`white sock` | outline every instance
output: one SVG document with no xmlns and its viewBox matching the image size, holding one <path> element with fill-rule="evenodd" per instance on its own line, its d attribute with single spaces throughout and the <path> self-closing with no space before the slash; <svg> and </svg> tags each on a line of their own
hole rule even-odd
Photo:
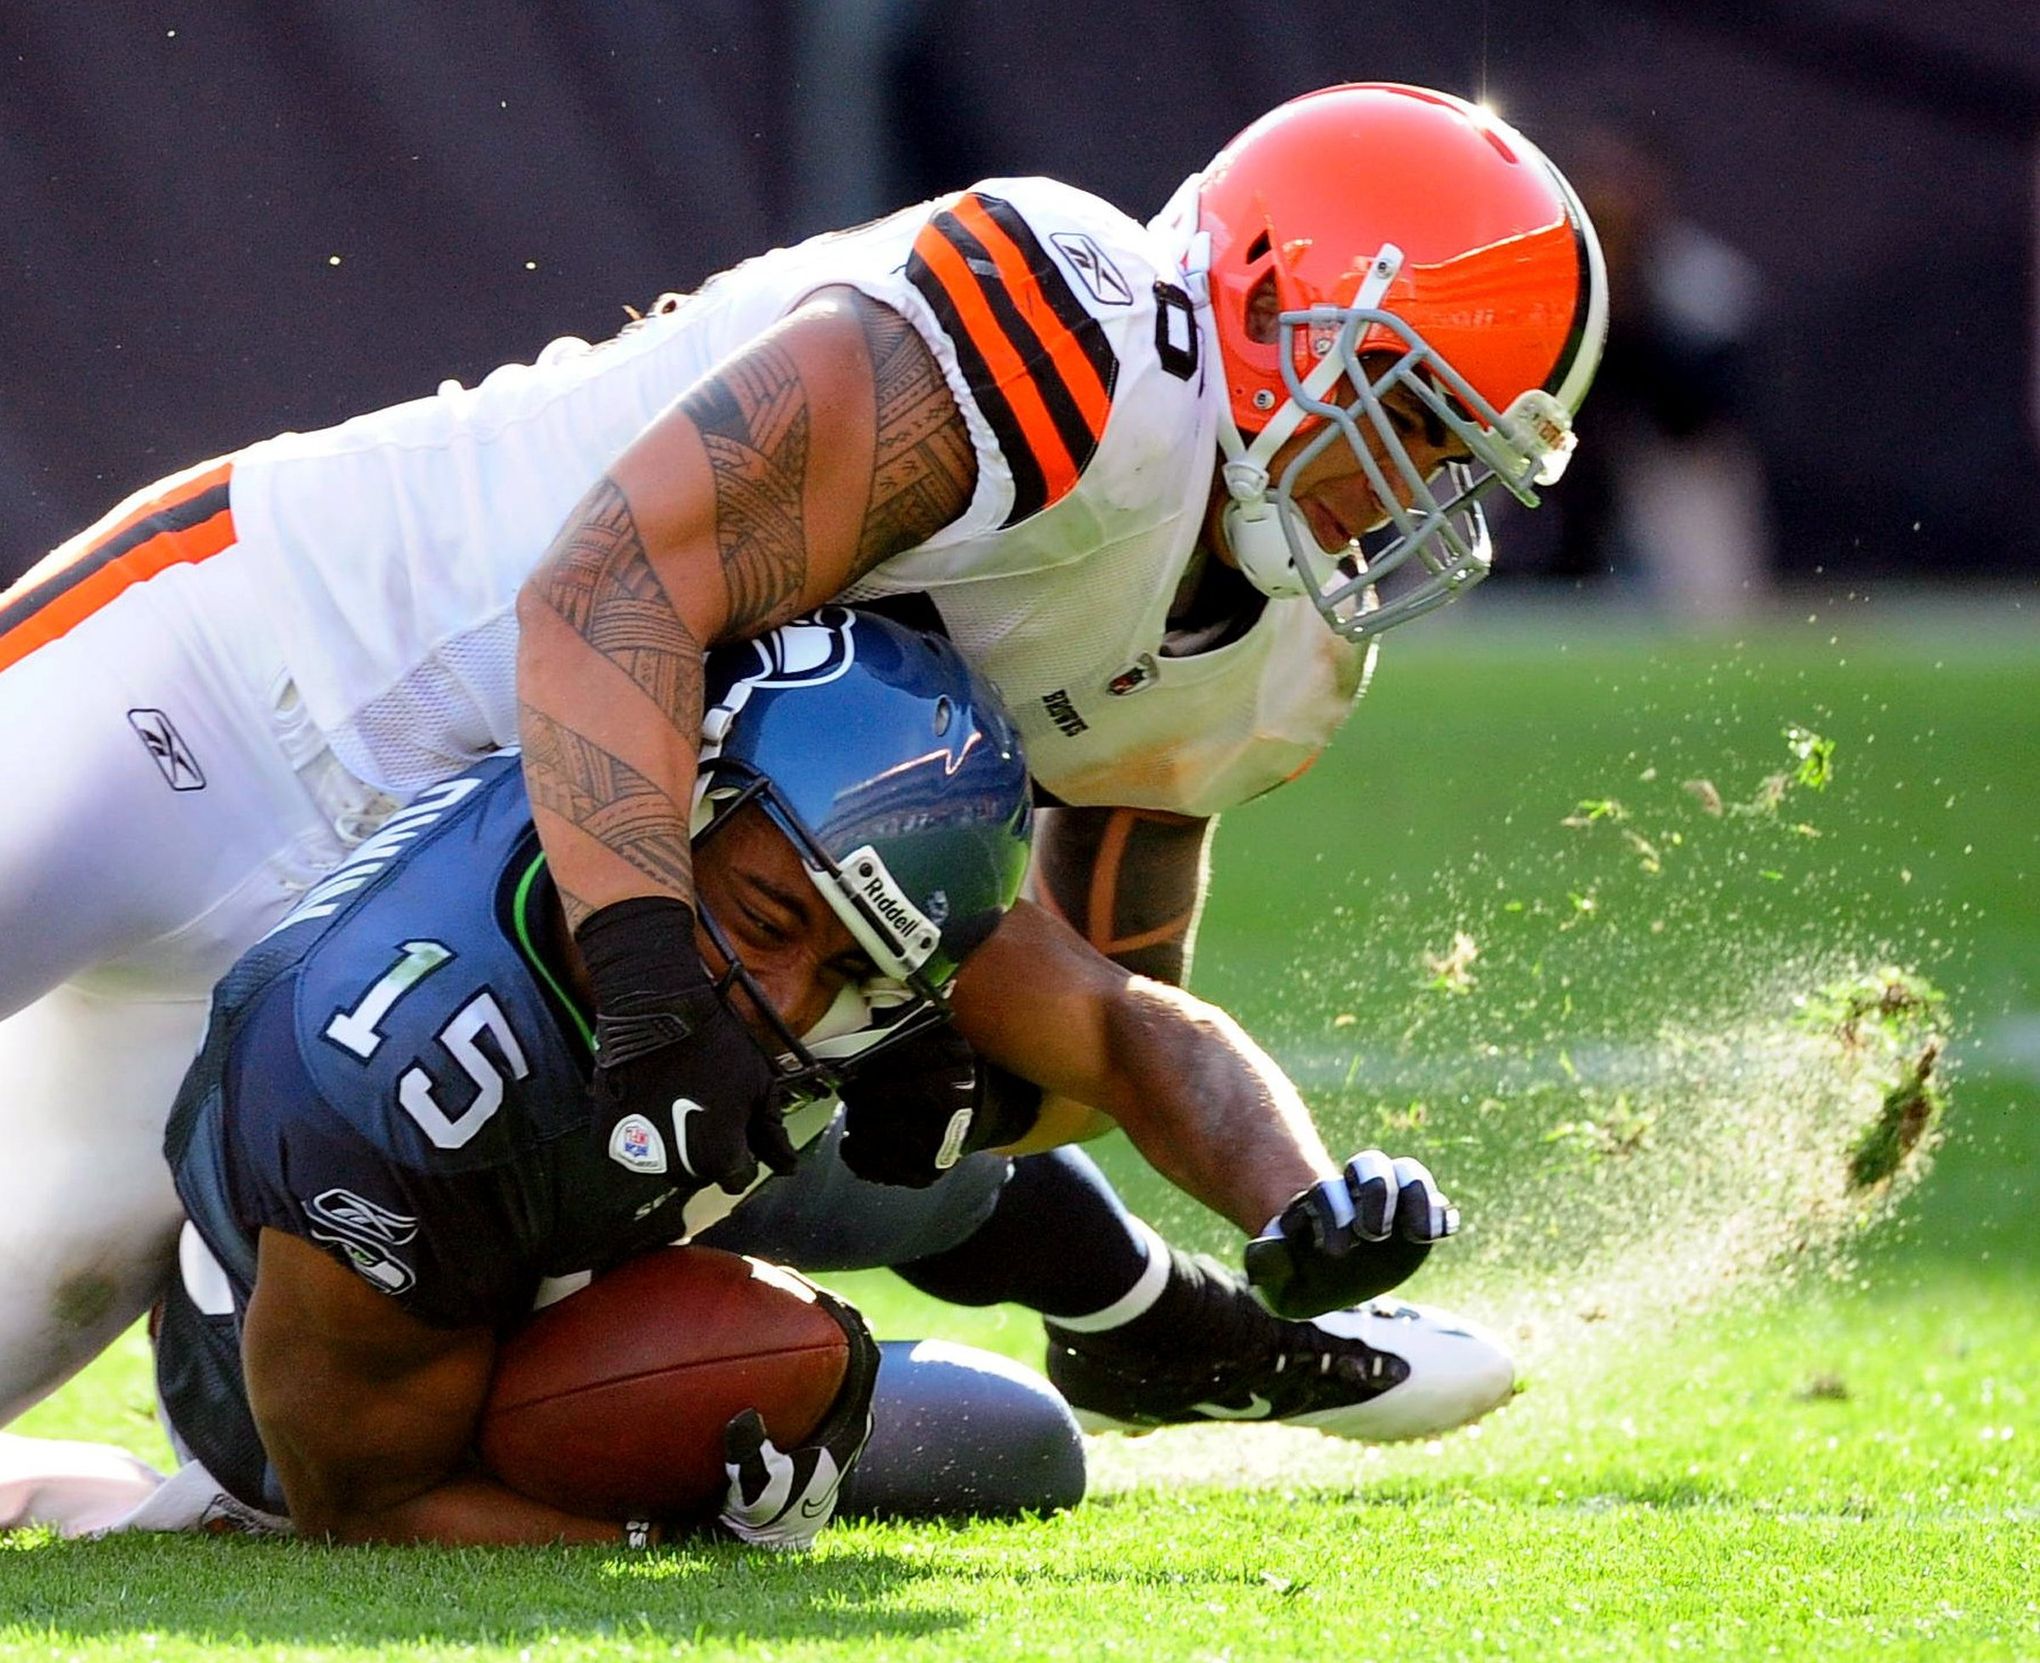
<svg viewBox="0 0 2040 1663">
<path fill-rule="evenodd" d="M 1126 1293 L 1096 1312 L 1074 1317 L 1056 1316 L 1048 1319 L 1060 1328 L 1077 1333 L 1099 1333 L 1120 1327 L 1151 1310 L 1167 1286 L 1171 1264 L 1170 1249 L 1156 1231 L 1143 1220 L 1135 1218 L 1131 1221 L 1146 1245 L 1146 1261 L 1139 1277 Z"/>
</svg>

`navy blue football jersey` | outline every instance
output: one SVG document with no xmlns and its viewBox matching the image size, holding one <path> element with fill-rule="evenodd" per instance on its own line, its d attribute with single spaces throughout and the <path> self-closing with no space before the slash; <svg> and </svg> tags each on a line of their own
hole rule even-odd
<svg viewBox="0 0 2040 1663">
<path fill-rule="evenodd" d="M 309 894 L 289 918 L 240 961 L 216 991 L 207 1039 L 179 1094 L 165 1146 L 188 1217 L 226 1272 L 239 1314 L 253 1286 L 259 1231 L 274 1228 L 319 1246 L 428 1324 L 501 1327 L 528 1312 L 542 1278 L 585 1271 L 690 1233 L 685 1204 L 694 1187 L 686 1175 L 619 1163 L 591 1140 L 584 1096 L 592 1057 L 587 1025 L 543 957 L 550 890 L 515 756 L 500 757 L 426 792 Z"/>
</svg>

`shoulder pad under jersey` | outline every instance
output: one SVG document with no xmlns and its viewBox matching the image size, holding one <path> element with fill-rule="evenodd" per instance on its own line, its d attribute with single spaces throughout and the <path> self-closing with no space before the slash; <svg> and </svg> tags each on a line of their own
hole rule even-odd
<svg viewBox="0 0 2040 1663">
<path fill-rule="evenodd" d="M 298 1047 L 319 1097 L 398 1161 L 421 1170 L 461 1170 L 511 1158 L 583 1114 L 584 1085 L 568 1039 L 514 938 L 510 911 L 522 873 L 539 853 L 514 762 L 412 843 L 388 851 L 386 867 L 331 920 L 305 951 L 297 981 L 294 1016 Z"/>
</svg>

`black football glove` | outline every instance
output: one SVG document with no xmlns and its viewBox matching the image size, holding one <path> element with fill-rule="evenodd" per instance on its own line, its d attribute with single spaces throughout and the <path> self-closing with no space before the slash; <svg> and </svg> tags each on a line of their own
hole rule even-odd
<svg viewBox="0 0 2040 1663">
<path fill-rule="evenodd" d="M 870 1436 L 879 1351 L 857 1309 L 816 1287 L 816 1300 L 842 1327 L 849 1349 L 845 1378 L 827 1414 L 806 1442 L 783 1453 L 771 1440 L 758 1412 L 746 1409 L 725 1427 L 725 1466 L 729 1485 L 716 1526 L 750 1545 L 785 1551 L 806 1551 L 833 1516 L 842 1484 Z"/>
<path fill-rule="evenodd" d="M 1459 1216 L 1423 1163 L 1370 1150 L 1354 1155 L 1338 1178 L 1325 1180 L 1299 1193 L 1245 1249 L 1245 1266 L 1249 1282 L 1266 1307 L 1280 1318 L 1305 1319 L 1365 1301 L 1400 1285 L 1424 1262 L 1434 1244 L 1458 1231 Z"/>
<path fill-rule="evenodd" d="M 853 1174 L 869 1182 L 916 1188 L 929 1187 L 964 1155 L 982 1145 L 972 1132 L 983 1130 L 984 1088 L 979 1062 L 969 1046 L 946 1020 L 900 1042 L 863 1067 L 846 1071 L 837 1089 L 845 1110 L 839 1155 Z"/>
<path fill-rule="evenodd" d="M 596 1068 L 590 1090 L 593 1137 L 610 1158 L 635 1171 L 673 1171 L 736 1195 L 752 1181 L 761 1160 L 776 1173 L 791 1171 L 796 1158 L 784 1131 L 776 1074 L 767 1056 L 711 979 L 695 945 L 693 908 L 665 896 L 629 899 L 594 911 L 574 933 L 597 995 Z"/>
</svg>

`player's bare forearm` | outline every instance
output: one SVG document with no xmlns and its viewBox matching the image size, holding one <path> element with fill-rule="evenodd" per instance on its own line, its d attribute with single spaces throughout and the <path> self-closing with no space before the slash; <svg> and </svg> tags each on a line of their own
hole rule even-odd
<svg viewBox="0 0 2040 1663">
<path fill-rule="evenodd" d="M 1300 1191 L 1337 1170 L 1299 1095 L 1282 1071 L 1225 1012 L 1179 989 L 1137 978 L 1113 1007 L 1108 1020 L 1116 1087 L 1107 1109 L 1155 1170 L 1249 1234 L 1257 1232 Z"/>
<path fill-rule="evenodd" d="M 1101 954 L 1142 980 L 1128 981 L 1100 1006 L 1109 1025 L 1107 1046 L 1121 1080 L 1116 1104 L 1083 1093 L 1050 1095 L 1034 1134 L 1014 1148 L 1019 1153 L 1091 1136 L 1118 1123 L 1159 1172 L 1251 1233 L 1258 1230 L 1297 1192 L 1331 1171 L 1328 1155 L 1296 1090 L 1276 1064 L 1220 1010 L 1175 991 L 1187 979 L 1209 873 L 1209 846 L 1217 821 L 1122 807 L 1048 809 L 1040 817 L 1032 879 L 1036 895 Z"/>
<path fill-rule="evenodd" d="M 617 1523 L 579 1517 L 534 1501 L 479 1473 L 454 1477 L 404 1502 L 375 1513 L 340 1514 L 309 1529 L 306 1520 L 293 1517 L 299 1535 L 319 1535 L 342 1542 L 429 1543 L 448 1546 L 618 1542 L 624 1531 Z"/>
<path fill-rule="evenodd" d="M 502 1543 L 618 1540 L 619 1526 L 566 1514 L 516 1494 L 472 1468 L 470 1451 L 496 1351 L 490 1330 L 433 1330 L 306 1241 L 266 1228 L 260 1236 L 257 1279 L 243 1328 L 243 1365 L 255 1422 L 300 1535 L 351 1541 Z"/>
<path fill-rule="evenodd" d="M 1038 815 L 1032 883 L 1035 895 L 1106 956 L 1134 973 L 1179 986 L 1187 982 L 1196 928 L 1208 879 L 1208 842 L 1217 822 L 1138 808 L 1051 808 Z"/>
<path fill-rule="evenodd" d="M 952 1003 L 959 1030 L 982 1055 L 1061 1098 L 1091 1106 L 1122 1126 L 1147 1160 L 1172 1182 L 1246 1231 L 1257 1231 L 1299 1191 L 1335 1170 L 1298 1093 L 1276 1064 L 1223 1012 L 1183 991 L 1124 971 L 1038 906 L 1022 902 L 966 964 L 957 979 Z"/>
<path fill-rule="evenodd" d="M 828 291 L 725 361 L 642 433 L 578 507 L 520 594 L 519 698 L 525 777 L 571 925 L 608 903 L 643 894 L 693 899 L 687 829 L 698 751 L 704 650 L 718 642 L 755 635 L 835 595 L 877 563 L 930 537 L 964 510 L 974 485 L 974 459 L 963 420 L 926 345 L 898 315 L 851 291 Z"/>
</svg>

